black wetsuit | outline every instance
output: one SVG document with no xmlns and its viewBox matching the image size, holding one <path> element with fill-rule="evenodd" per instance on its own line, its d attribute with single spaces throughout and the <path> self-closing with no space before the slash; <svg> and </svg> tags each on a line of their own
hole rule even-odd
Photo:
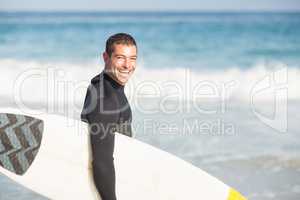
<svg viewBox="0 0 300 200">
<path fill-rule="evenodd" d="M 87 92 L 82 113 L 81 114 L 81 119 L 89 124 L 89 127 L 93 159 L 92 165 L 95 185 L 103 200 L 116 200 L 115 187 L 115 172 L 113 159 L 114 143 L 114 132 L 119 132 L 131 137 L 131 120 L 132 116 L 130 107 L 124 92 L 124 86 L 119 84 L 108 75 L 103 72 L 102 73 L 93 78 Z"/>
</svg>

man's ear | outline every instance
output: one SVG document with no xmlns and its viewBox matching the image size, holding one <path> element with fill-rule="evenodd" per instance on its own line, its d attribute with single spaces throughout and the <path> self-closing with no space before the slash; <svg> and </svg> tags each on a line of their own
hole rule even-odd
<svg viewBox="0 0 300 200">
<path fill-rule="evenodd" d="M 109 59 L 109 56 L 107 52 L 103 52 L 102 56 L 105 63 L 107 63 Z"/>
</svg>

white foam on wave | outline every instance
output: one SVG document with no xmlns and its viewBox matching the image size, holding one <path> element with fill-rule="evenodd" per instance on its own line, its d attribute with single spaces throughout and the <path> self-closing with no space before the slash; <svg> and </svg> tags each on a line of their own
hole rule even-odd
<svg viewBox="0 0 300 200">
<path fill-rule="evenodd" d="M 300 83 L 300 69 L 295 67 L 289 67 L 279 64 L 272 69 L 268 69 L 264 64 L 259 64 L 246 70 L 242 70 L 234 67 L 224 70 L 214 70 L 198 71 L 184 68 L 164 69 L 149 69 L 143 66 L 138 66 L 135 74 L 127 85 L 126 90 L 128 96 L 130 100 L 142 97 L 145 98 L 149 97 L 162 99 L 185 100 L 199 101 L 212 99 L 227 100 L 231 99 L 244 101 L 249 103 L 251 99 L 258 101 L 273 101 L 278 91 L 287 90 L 289 99 L 300 99 L 299 89 L 297 87 Z M 103 69 L 103 65 L 96 62 L 73 64 L 75 63 L 44 63 L 32 61 L 21 61 L 6 59 L 0 60 L 0 72 L 2 76 L 0 80 L 1 87 L 0 94 L 2 99 L 1 104 L 13 103 L 20 102 L 26 104 L 52 105 L 56 109 L 65 110 L 64 106 L 69 104 L 77 107 L 81 109 L 87 87 L 91 78 Z M 280 98 L 285 98 L 284 93 L 280 93 Z"/>
<path fill-rule="evenodd" d="M 207 71 L 198 71 L 181 68 L 173 69 L 149 69 L 141 68 L 136 75 L 134 81 L 135 82 L 134 86 L 146 82 L 157 82 L 163 91 L 164 88 L 166 93 L 171 93 L 172 87 L 168 88 L 163 85 L 169 82 L 176 82 L 184 90 L 189 90 L 190 94 L 187 99 L 192 98 L 192 93 L 198 94 L 204 97 L 206 93 L 208 97 L 211 97 L 210 93 L 216 92 L 221 95 L 222 91 L 226 93 L 226 98 L 232 98 L 245 100 L 250 99 L 251 92 L 255 92 L 256 87 L 261 90 L 265 90 L 265 93 L 260 100 L 266 99 L 264 100 L 272 99 L 272 97 L 267 96 L 270 90 L 286 86 L 289 92 L 289 98 L 294 99 L 300 99 L 300 94 L 298 91 L 297 86 L 300 81 L 300 69 L 287 67 L 279 64 L 272 69 L 267 69 L 263 64 L 259 64 L 247 70 L 243 70 L 236 68 L 232 68 L 224 70 Z M 273 77 L 275 77 L 275 82 L 272 81 Z"/>
</svg>

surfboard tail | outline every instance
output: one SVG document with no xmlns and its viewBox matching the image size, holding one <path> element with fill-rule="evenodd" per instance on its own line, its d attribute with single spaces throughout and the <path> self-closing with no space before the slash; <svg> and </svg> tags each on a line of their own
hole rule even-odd
<svg viewBox="0 0 300 200">
<path fill-rule="evenodd" d="M 40 147 L 43 131 L 43 121 L 32 117 L 21 115 L 12 114 L 4 113 L 0 113 L 0 166 L 18 175 L 23 175 L 27 170 L 30 166 L 34 160 Z"/>
</svg>

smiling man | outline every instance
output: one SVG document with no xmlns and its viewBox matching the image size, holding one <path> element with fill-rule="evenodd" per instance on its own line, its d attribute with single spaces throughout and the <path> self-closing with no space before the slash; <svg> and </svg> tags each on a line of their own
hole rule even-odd
<svg viewBox="0 0 300 200">
<path fill-rule="evenodd" d="M 85 98 L 84 107 L 81 114 L 81 119 L 89 124 L 90 135 L 93 160 L 92 164 L 93 168 L 93 173 L 95 185 L 103 200 L 116 200 L 115 185 L 115 172 L 113 160 L 114 142 L 114 132 L 118 132 L 132 137 L 131 128 L 132 113 L 127 99 L 124 92 L 124 87 L 127 82 L 135 70 L 136 66 L 137 52 L 137 47 L 134 38 L 128 34 L 120 33 L 110 36 L 106 42 L 106 48 L 103 54 L 103 59 L 105 63 L 105 68 L 101 73 L 92 79 Z"/>
</svg>

